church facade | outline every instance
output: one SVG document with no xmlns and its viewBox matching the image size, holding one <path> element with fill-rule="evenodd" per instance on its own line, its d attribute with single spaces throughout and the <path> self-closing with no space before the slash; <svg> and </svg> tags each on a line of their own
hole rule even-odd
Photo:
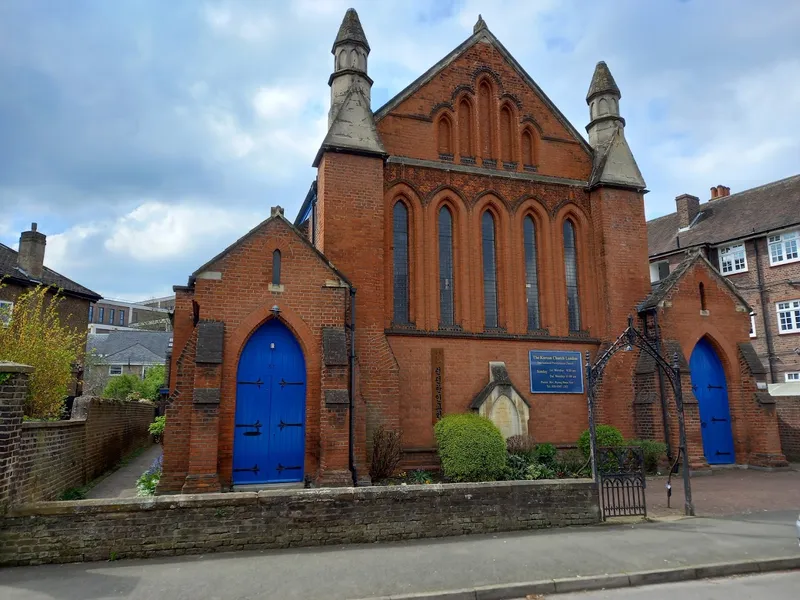
<svg viewBox="0 0 800 600">
<path fill-rule="evenodd" d="M 631 313 L 645 326 L 654 313 L 696 303 L 696 289 L 675 280 L 656 297 L 650 283 L 644 205 L 645 183 L 625 138 L 618 87 L 605 63 L 598 63 L 588 91 L 588 142 L 570 123 L 479 18 L 471 36 L 375 113 L 370 108 L 369 45 L 355 10 L 345 16 L 334 43 L 329 130 L 313 163 L 319 173 L 296 220 L 289 221 L 278 206 L 264 222 L 192 274 L 186 286 L 175 286 L 174 348 L 170 371 L 171 394 L 160 493 L 216 491 L 237 486 L 300 482 L 346 486 L 367 480 L 372 434 L 381 426 L 403 432 L 404 467 L 432 467 L 436 462 L 433 426 L 443 414 L 474 410 L 494 420 L 506 436 L 527 432 L 539 441 L 573 445 L 588 423 L 582 376 L 583 356 L 595 357 L 625 329 Z M 761 464 L 781 466 L 782 456 L 770 437 L 775 417 L 756 397 L 757 384 L 737 342 L 748 342 L 749 313 L 711 270 L 703 276 L 722 299 L 715 317 L 728 324 L 723 370 L 737 406 L 763 416 L 762 431 L 737 431 L 737 462 L 749 462 L 756 446 Z M 613 424 L 628 437 L 675 438 L 668 398 L 653 400 L 652 382 L 636 353 L 621 353 L 607 367 L 598 399 L 598 421 Z M 661 315 L 663 335 L 687 358 L 704 333 L 702 326 Z M 535 359 L 572 360 L 568 385 L 538 380 Z M 699 412 L 692 421 L 693 468 L 706 468 Z M 693 263 L 680 272 L 688 277 L 706 266 Z"/>
</svg>

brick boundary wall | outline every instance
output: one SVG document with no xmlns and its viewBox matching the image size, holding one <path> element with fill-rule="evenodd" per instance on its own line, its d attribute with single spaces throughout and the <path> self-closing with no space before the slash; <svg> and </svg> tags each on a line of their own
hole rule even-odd
<svg viewBox="0 0 800 600">
<path fill-rule="evenodd" d="M 791 461 L 800 461 L 800 396 L 779 396 L 774 398 L 776 403 L 781 444 L 783 452 L 787 459 Z"/>
<path fill-rule="evenodd" d="M 0 521 L 0 566 L 107 560 L 111 558 L 140 558 L 216 552 L 271 549 L 338 544 L 380 542 L 599 523 L 600 513 L 596 484 L 583 480 L 509 482 L 296 490 L 284 490 L 30 504 L 13 508 Z"/>
<path fill-rule="evenodd" d="M 124 403 L 92 397 L 80 397 L 75 400 L 70 421 L 23 422 L 23 405 L 27 389 L 27 377 L 31 369 L 27 366 L 0 362 L 0 373 L 10 374 L 0 386 L 0 514 L 10 505 L 56 499 L 66 489 L 84 485 L 114 466 L 124 456 L 152 440 L 147 428 L 154 418 L 155 406 L 149 403 L 131 402 Z"/>
</svg>

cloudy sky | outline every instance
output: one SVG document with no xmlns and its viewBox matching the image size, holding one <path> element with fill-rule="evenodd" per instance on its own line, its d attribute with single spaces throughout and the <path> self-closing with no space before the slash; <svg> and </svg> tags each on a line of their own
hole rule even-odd
<svg viewBox="0 0 800 600">
<path fill-rule="evenodd" d="M 707 200 L 710 185 L 724 184 L 734 192 L 800 172 L 800 3 L 795 0 L 657 0 L 484 0 L 0 0 L 0 241 L 16 248 L 19 232 L 35 221 L 48 236 L 46 264 L 106 296 L 133 300 L 171 293 L 172 284 L 184 284 L 189 273 L 268 215 L 270 206 L 280 204 L 293 219 L 316 172 L 310 166 L 325 131 L 332 42 L 347 6 L 356 6 L 369 40 L 374 109 L 378 107 L 471 34 L 478 14 L 578 129 L 583 132 L 588 114 L 584 99 L 596 61 L 607 61 L 621 89 L 627 137 L 651 191 L 646 197 L 648 219 L 674 210 L 674 196 L 687 191 Z"/>
</svg>

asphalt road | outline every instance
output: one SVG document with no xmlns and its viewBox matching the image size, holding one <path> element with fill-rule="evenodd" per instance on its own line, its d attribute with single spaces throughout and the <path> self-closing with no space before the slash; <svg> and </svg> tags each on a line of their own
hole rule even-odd
<svg viewBox="0 0 800 600">
<path fill-rule="evenodd" d="M 545 597 L 552 600 L 677 600 L 793 600 L 800 597 L 800 571 L 794 571 L 752 576 L 697 581 L 633 588 L 559 595 Z"/>
</svg>

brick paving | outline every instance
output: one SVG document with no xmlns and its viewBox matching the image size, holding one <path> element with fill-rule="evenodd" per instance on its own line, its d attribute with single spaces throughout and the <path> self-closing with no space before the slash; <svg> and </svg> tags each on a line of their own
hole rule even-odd
<svg viewBox="0 0 800 600">
<path fill-rule="evenodd" d="M 691 480 L 692 493 L 696 516 L 719 516 L 738 515 L 769 511 L 791 510 L 800 512 L 800 471 L 796 470 L 768 472 L 748 469 L 715 470 L 713 475 L 694 476 Z M 672 489 L 671 508 L 667 508 L 666 485 L 667 477 L 658 477 L 648 478 L 647 497 L 648 515 L 654 517 L 679 516 L 683 514 L 684 497 L 682 476 L 678 474 L 672 478 Z"/>
</svg>

